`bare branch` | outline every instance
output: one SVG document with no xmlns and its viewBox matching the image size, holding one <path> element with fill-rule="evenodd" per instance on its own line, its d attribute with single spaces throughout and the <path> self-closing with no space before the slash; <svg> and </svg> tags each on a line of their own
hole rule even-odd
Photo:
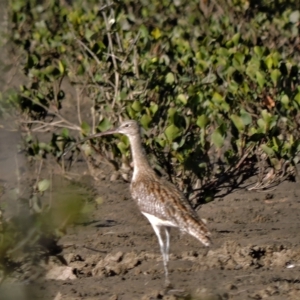
<svg viewBox="0 0 300 300">
<path fill-rule="evenodd" d="M 59 124 L 63 122 L 63 121 L 52 122 L 50 123 L 45 122 L 41 121 L 21 121 L 21 123 L 26 124 L 41 124 L 41 126 L 37 127 L 32 129 L 33 132 L 45 132 L 50 130 L 51 127 L 65 128 L 72 130 L 80 131 L 81 129 L 76 126 L 77 125 L 71 126 L 63 124 Z M 40 130 L 44 128 L 46 129 L 42 131 Z M 46 128 L 49 127 L 50 127 L 50 128 Z"/>
<path fill-rule="evenodd" d="M 112 108 L 114 108 L 118 93 L 119 87 L 119 75 L 118 68 L 114 51 L 112 37 L 110 32 L 110 28 L 111 26 L 107 18 L 107 16 L 105 12 L 102 12 L 103 17 L 105 21 L 107 33 L 108 40 L 109 44 L 109 48 L 112 56 L 111 55 L 114 68 L 115 80 L 115 89 L 114 98 L 112 104 Z"/>
<path fill-rule="evenodd" d="M 69 23 L 68 22 L 70 29 L 70 30 L 72 33 L 73 37 L 79 45 L 83 47 L 94 59 L 97 63 L 99 65 L 101 65 L 101 62 L 100 61 L 93 51 L 84 43 L 76 36 L 73 29 L 71 24 Z"/>
<path fill-rule="evenodd" d="M 44 109 L 47 113 L 50 113 L 54 115 L 62 121 L 69 125 L 73 129 L 79 131 L 81 131 L 81 128 L 79 126 L 75 125 L 64 118 L 57 112 L 54 111 L 49 109 L 48 107 L 38 102 L 27 96 L 23 95 L 22 96 L 28 100 Z M 50 122 L 49 125 L 51 124 Z"/>
</svg>

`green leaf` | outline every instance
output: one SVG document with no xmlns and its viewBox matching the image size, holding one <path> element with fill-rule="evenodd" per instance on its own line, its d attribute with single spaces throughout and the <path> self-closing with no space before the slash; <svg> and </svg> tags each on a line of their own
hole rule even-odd
<svg viewBox="0 0 300 300">
<path fill-rule="evenodd" d="M 281 98 L 281 102 L 286 108 L 288 106 L 289 102 L 289 97 L 287 95 L 283 95 Z"/>
<path fill-rule="evenodd" d="M 282 165 L 281 161 L 274 157 L 270 159 L 271 165 L 278 171 L 280 171 L 282 167 Z"/>
<path fill-rule="evenodd" d="M 230 108 L 229 104 L 224 101 L 225 102 L 221 103 L 221 108 L 223 111 L 227 112 L 231 109 Z"/>
<path fill-rule="evenodd" d="M 53 74 L 56 68 L 54 67 L 56 66 L 49 65 L 51 66 L 47 66 L 43 71 L 43 73 L 48 74 L 46 75 L 50 75 Z"/>
<path fill-rule="evenodd" d="M 41 150 L 45 150 L 47 152 L 51 152 L 52 148 L 51 145 L 50 145 L 46 143 L 40 142 L 38 145 Z"/>
<path fill-rule="evenodd" d="M 144 24 L 142 24 L 139 29 L 139 31 L 141 35 L 142 38 L 148 38 L 149 34 L 148 29 Z"/>
<path fill-rule="evenodd" d="M 252 118 L 250 114 L 246 111 L 243 109 L 242 108 L 240 112 L 241 116 L 241 117 L 245 126 L 250 125 L 252 122 Z"/>
<path fill-rule="evenodd" d="M 135 119 L 136 117 L 136 113 L 134 109 L 132 109 L 131 104 L 129 104 L 126 106 L 126 110 L 131 119 Z"/>
<path fill-rule="evenodd" d="M 185 129 L 188 129 L 190 127 L 191 121 L 191 116 L 184 116 L 185 124 Z"/>
<path fill-rule="evenodd" d="M 272 81 L 275 87 L 276 86 L 277 86 L 278 81 L 281 75 L 281 73 L 279 69 L 274 69 L 276 70 L 272 70 L 270 76 Z"/>
<path fill-rule="evenodd" d="M 263 75 L 260 71 L 256 71 L 256 79 L 260 87 L 260 88 L 264 88 L 263 87 L 265 83 L 265 78 L 264 73 Z"/>
<path fill-rule="evenodd" d="M 130 143 L 128 137 L 125 135 L 121 135 L 119 138 L 120 141 L 123 142 L 129 149 Z"/>
<path fill-rule="evenodd" d="M 267 125 L 265 121 L 261 118 L 257 120 L 257 123 L 259 127 L 260 128 L 262 133 L 266 133 L 267 129 Z"/>
<path fill-rule="evenodd" d="M 270 157 L 276 156 L 275 155 L 275 153 L 273 149 L 269 147 L 265 144 L 263 144 L 262 146 L 261 144 L 261 149 Z"/>
<path fill-rule="evenodd" d="M 163 149 L 166 145 L 166 140 L 161 138 L 162 137 L 155 137 L 154 139 L 158 145 L 159 144 Z"/>
<path fill-rule="evenodd" d="M 157 40 L 158 39 L 162 36 L 162 34 L 159 28 L 156 28 L 152 30 L 151 34 L 154 38 L 155 39 Z"/>
<path fill-rule="evenodd" d="M 273 149 L 276 151 L 278 151 L 280 146 L 281 142 L 277 137 L 273 136 L 272 139 L 273 145 Z"/>
<path fill-rule="evenodd" d="M 38 184 L 38 188 L 39 192 L 43 192 L 47 190 L 50 186 L 50 180 L 46 179 L 39 181 Z"/>
<path fill-rule="evenodd" d="M 120 95 L 121 96 L 119 96 L 121 100 L 126 100 L 128 97 L 127 90 L 123 89 L 122 91 L 121 89 Z"/>
<path fill-rule="evenodd" d="M 255 45 L 254 50 L 255 53 L 260 59 L 263 55 L 265 50 L 264 47 L 256 46 Z"/>
<path fill-rule="evenodd" d="M 241 34 L 240 36 L 240 33 L 236 33 L 232 38 L 232 42 L 233 42 L 235 46 L 237 46 L 239 42 Z"/>
<path fill-rule="evenodd" d="M 219 128 L 218 128 L 212 133 L 211 138 L 211 140 L 214 145 L 218 148 L 221 148 L 223 146 L 224 142 L 224 138 L 221 133 Z"/>
<path fill-rule="evenodd" d="M 166 75 L 165 82 L 169 84 L 173 84 L 175 80 L 174 74 L 171 72 L 170 72 Z"/>
<path fill-rule="evenodd" d="M 63 128 L 62 131 L 61 135 L 65 138 L 69 138 L 69 130 L 67 128 Z"/>
<path fill-rule="evenodd" d="M 234 41 L 230 40 L 226 42 L 225 45 L 227 48 L 232 48 L 233 46 L 233 42 Z"/>
<path fill-rule="evenodd" d="M 237 65 L 238 66 L 243 65 L 245 57 L 244 54 L 237 52 L 239 53 L 235 53 L 234 56 L 234 60 L 236 61 Z"/>
<path fill-rule="evenodd" d="M 272 69 L 273 63 L 273 59 L 271 55 L 268 55 L 265 60 L 265 63 L 267 67 L 269 70 Z"/>
<path fill-rule="evenodd" d="M 136 101 L 138 100 L 134 101 L 132 105 L 131 106 L 134 110 L 134 111 L 138 112 L 142 112 L 141 111 L 143 107 L 140 102 L 141 101 Z"/>
<path fill-rule="evenodd" d="M 61 74 L 63 75 L 65 71 L 65 68 L 62 62 L 60 61 L 58 61 L 58 68 Z"/>
<path fill-rule="evenodd" d="M 261 114 L 265 122 L 269 123 L 271 120 L 271 114 L 265 109 L 264 108 L 261 112 Z"/>
<path fill-rule="evenodd" d="M 224 99 L 222 95 L 221 95 L 217 92 L 216 91 L 213 95 L 212 100 L 217 103 L 220 103 L 224 101 Z"/>
<path fill-rule="evenodd" d="M 158 108 L 158 105 L 156 103 L 152 102 L 150 104 L 150 108 L 149 108 L 153 115 L 157 112 Z"/>
<path fill-rule="evenodd" d="M 107 131 L 109 128 L 110 130 L 111 124 L 111 123 L 108 118 L 104 118 L 99 124 L 97 128 L 102 132 Z"/>
<path fill-rule="evenodd" d="M 230 118 L 235 126 L 237 128 L 239 132 L 243 132 L 245 130 L 245 126 L 243 121 L 239 116 L 232 114 L 230 117 Z"/>
<path fill-rule="evenodd" d="M 83 135 L 88 135 L 90 132 L 90 128 L 89 124 L 84 121 L 83 121 L 81 125 L 81 131 Z"/>
<path fill-rule="evenodd" d="M 300 92 L 298 92 L 295 97 L 294 100 L 298 103 L 296 104 L 300 105 Z"/>
<path fill-rule="evenodd" d="M 196 124 L 200 127 L 200 128 L 205 129 L 205 128 L 207 125 L 209 121 L 208 117 L 206 115 L 202 115 L 198 117 L 197 120 Z"/>
<path fill-rule="evenodd" d="M 129 149 L 129 147 L 123 142 L 119 142 L 118 144 L 117 142 L 117 146 L 118 148 L 122 154 L 126 154 Z"/>
<path fill-rule="evenodd" d="M 145 114 L 145 115 L 142 116 L 140 120 L 140 122 L 143 127 L 143 128 L 148 129 L 149 127 L 149 125 L 152 119 L 150 116 Z"/>
<path fill-rule="evenodd" d="M 260 68 L 254 64 L 248 64 L 247 69 L 246 67 L 246 72 L 247 76 L 248 76 L 253 80 L 257 79 L 256 78 L 255 73 L 256 75 L 256 71 Z"/>
<path fill-rule="evenodd" d="M 167 127 L 164 133 L 168 141 L 171 142 L 179 136 L 180 136 L 181 130 L 173 124 L 171 124 L 171 125 Z"/>
<path fill-rule="evenodd" d="M 168 109 L 168 118 L 169 122 L 174 123 L 175 121 L 175 117 L 178 111 L 178 109 L 173 107 L 172 107 Z"/>
<path fill-rule="evenodd" d="M 87 40 L 91 40 L 89 39 L 96 33 L 88 28 L 86 28 L 85 31 L 85 36 Z"/>
<path fill-rule="evenodd" d="M 184 104 L 187 104 L 187 98 L 184 94 L 180 94 L 177 96 L 177 100 L 178 100 Z"/>
<path fill-rule="evenodd" d="M 298 23 L 300 19 L 300 11 L 298 10 L 293 11 L 290 15 L 289 18 L 289 19 L 291 23 Z"/>
</svg>

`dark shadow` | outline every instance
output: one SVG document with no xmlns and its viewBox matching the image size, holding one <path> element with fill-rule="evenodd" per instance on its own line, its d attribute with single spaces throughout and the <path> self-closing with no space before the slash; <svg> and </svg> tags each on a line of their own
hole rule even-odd
<svg viewBox="0 0 300 300">
<path fill-rule="evenodd" d="M 92 225 L 97 223 L 98 224 L 94 226 L 98 228 L 112 227 L 117 225 L 118 223 L 114 220 L 92 220 L 90 221 L 83 222 L 77 223 L 75 223 L 75 225 L 86 226 Z"/>
<path fill-rule="evenodd" d="M 273 1 L 250 0 L 249 2 L 249 6 L 248 11 L 250 11 L 254 14 L 258 12 L 262 12 L 266 13 L 271 16 L 271 15 L 282 14 L 282 12 L 288 9 L 291 9 L 292 11 L 296 10 L 300 8 L 300 2 L 298 1 L 293 0 L 281 1 L 277 0 Z"/>
<path fill-rule="evenodd" d="M 112 227 L 117 225 L 118 223 L 116 221 L 112 220 L 104 220 L 106 221 L 102 221 L 102 223 L 95 226 L 95 227 L 99 228 Z"/>
<path fill-rule="evenodd" d="M 257 174 L 257 168 L 249 164 L 249 166 L 244 166 L 243 168 L 236 170 L 231 170 L 233 171 L 228 170 L 225 175 L 224 173 L 216 177 L 216 179 L 209 182 L 203 185 L 201 189 L 192 191 L 194 194 L 196 191 L 196 199 L 198 199 L 194 204 L 194 208 L 197 209 L 201 205 L 214 200 L 222 198 L 230 194 L 236 190 L 245 190 L 249 186 L 253 184 L 245 185 L 245 181 Z"/>
</svg>

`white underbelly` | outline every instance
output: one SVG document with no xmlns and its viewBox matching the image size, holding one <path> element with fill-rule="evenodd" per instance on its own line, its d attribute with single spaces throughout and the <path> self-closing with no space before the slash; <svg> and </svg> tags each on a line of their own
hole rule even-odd
<svg viewBox="0 0 300 300">
<path fill-rule="evenodd" d="M 147 218 L 152 225 L 157 226 L 164 226 L 173 227 L 177 227 L 177 225 L 170 221 L 164 220 L 161 219 L 151 214 L 146 213 L 142 212 Z"/>
</svg>

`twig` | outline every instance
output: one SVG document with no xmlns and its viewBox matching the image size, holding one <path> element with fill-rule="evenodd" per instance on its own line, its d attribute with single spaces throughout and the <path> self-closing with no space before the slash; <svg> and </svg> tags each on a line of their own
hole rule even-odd
<svg viewBox="0 0 300 300">
<path fill-rule="evenodd" d="M 134 47 L 134 59 L 133 61 L 134 65 L 135 75 L 138 79 L 140 78 L 138 64 L 138 52 L 136 47 Z M 147 79 L 147 83 L 148 85 L 148 81 Z"/>
<path fill-rule="evenodd" d="M 93 105 L 91 109 L 92 121 L 92 134 L 95 134 L 95 122 L 96 124 L 95 117 L 95 97 L 93 97 Z"/>
<path fill-rule="evenodd" d="M 136 44 L 140 36 L 140 31 L 139 31 L 135 38 L 132 42 L 129 48 L 125 57 L 122 62 L 121 66 L 122 68 L 127 59 L 130 53 Z"/>
<path fill-rule="evenodd" d="M 39 180 L 42 167 L 43 163 L 43 159 L 41 159 L 39 166 L 38 172 L 37 175 L 35 187 L 37 188 Z"/>
<path fill-rule="evenodd" d="M 124 61 L 122 59 L 117 56 L 114 55 L 109 53 L 102 53 L 107 56 L 112 57 L 114 56 L 117 60 L 122 61 Z"/>
<path fill-rule="evenodd" d="M 271 169 L 272 173 L 270 175 L 270 172 L 267 174 L 265 178 L 263 178 L 260 180 L 253 186 L 247 189 L 248 190 L 255 190 L 259 192 L 270 192 L 272 191 L 290 175 L 290 174 L 286 172 L 286 164 L 287 166 L 286 162 L 281 168 L 282 174 L 276 173 L 274 175 L 274 171 L 275 170 Z M 265 190 L 263 190 L 267 188 L 270 187 L 269 189 Z M 275 185 L 271 187 L 270 188 L 271 185 Z"/>
<path fill-rule="evenodd" d="M 117 97 L 118 92 L 119 88 L 119 77 L 118 68 L 116 60 L 113 46 L 112 37 L 110 31 L 110 25 L 109 23 L 105 12 L 102 12 L 103 18 L 104 18 L 106 27 L 108 40 L 109 44 L 109 48 L 112 55 L 112 60 L 114 68 L 115 80 L 115 89 L 114 98 L 112 104 L 112 109 L 114 108 Z"/>
<path fill-rule="evenodd" d="M 50 211 L 51 207 L 52 207 L 53 197 L 53 170 L 51 167 L 50 176 L 50 181 L 49 198 L 49 203 L 47 208 L 45 204 L 44 206 L 43 204 L 42 211 Z"/>
<path fill-rule="evenodd" d="M 115 4 L 113 3 L 109 3 L 111 4 L 107 4 L 103 6 L 100 8 L 99 8 L 98 12 L 100 12 L 106 9 L 107 8 L 109 8 L 113 6 Z"/>
<path fill-rule="evenodd" d="M 101 66 L 101 63 L 97 56 L 93 52 L 88 46 L 75 36 L 75 34 L 73 30 L 72 29 L 72 33 L 74 38 L 77 42 L 78 43 L 92 56 L 99 66 L 100 64 Z M 70 26 L 71 28 L 71 25 Z"/>
<path fill-rule="evenodd" d="M 42 121 L 33 120 L 31 121 L 21 121 L 22 123 L 27 124 L 41 124 L 46 125 L 44 124 L 48 125 L 51 124 L 53 126 L 59 126 L 57 125 L 63 122 L 62 120 L 49 123 Z"/>
<path fill-rule="evenodd" d="M 76 91 L 76 95 L 77 111 L 77 115 L 79 123 L 80 124 L 82 124 L 81 113 L 80 100 L 80 96 L 81 98 L 82 93 L 86 86 L 86 83 L 81 90 L 79 93 L 77 85 L 75 89 Z"/>
<path fill-rule="evenodd" d="M 21 190 L 20 185 L 21 187 L 20 183 L 21 179 L 20 178 L 20 173 L 18 160 L 17 155 L 14 156 L 15 160 L 16 166 L 17 184 L 18 198 L 20 195 L 20 188 Z M 20 206 L 18 204 L 17 208 L 19 214 L 19 212 Z"/>
<path fill-rule="evenodd" d="M 108 252 L 104 250 L 100 250 L 86 246 L 84 244 L 83 248 L 96 252 L 102 253 L 106 253 Z"/>
<path fill-rule="evenodd" d="M 58 84 L 57 81 L 54 81 L 53 83 L 54 99 L 55 102 L 57 106 L 57 110 L 59 107 L 59 102 L 57 96 L 58 92 L 59 93 L 62 81 L 64 77 L 65 76 L 61 76 L 58 81 Z"/>
<path fill-rule="evenodd" d="M 47 113 L 51 113 L 63 121 L 67 124 L 69 124 L 72 128 L 72 129 L 76 130 L 81 131 L 81 128 L 78 126 L 73 124 L 64 118 L 58 113 L 54 111 L 50 111 L 50 109 L 44 105 L 36 101 L 35 101 L 31 98 L 25 95 L 23 95 L 21 96 L 27 99 L 33 103 L 39 106 L 44 109 Z M 50 122 L 49 125 L 51 124 Z"/>
<path fill-rule="evenodd" d="M 49 123 L 41 121 L 36 121 L 37 120 L 33 121 L 21 121 L 21 123 L 26 124 L 41 124 L 42 126 L 37 127 L 31 130 L 34 132 L 40 131 L 42 129 L 48 126 L 50 127 L 67 128 L 73 130 L 81 130 L 80 128 L 75 125 L 71 126 L 60 124 L 61 123 L 65 121 L 58 121 Z M 48 131 L 50 129 L 46 129 L 42 132 Z"/>
<path fill-rule="evenodd" d="M 253 149 L 255 146 L 255 144 L 251 145 L 250 145 L 242 157 L 236 165 L 234 169 L 235 170 L 239 168 L 240 166 L 244 161 Z"/>
</svg>

